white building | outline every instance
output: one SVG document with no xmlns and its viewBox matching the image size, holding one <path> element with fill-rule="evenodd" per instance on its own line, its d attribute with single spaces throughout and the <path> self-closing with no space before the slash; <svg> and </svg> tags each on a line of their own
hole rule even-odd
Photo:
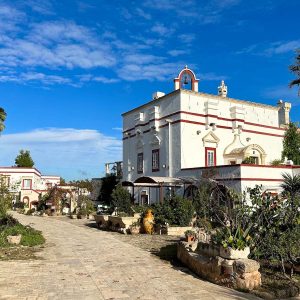
<svg viewBox="0 0 300 300">
<path fill-rule="evenodd" d="M 40 194 L 42 195 L 46 193 L 50 189 L 56 185 L 60 185 L 60 176 L 52 176 L 42 175 L 38 169 L 34 168 L 8 167 L 0 167 L 0 175 L 13 194 L 20 197 L 20 201 L 24 202 L 29 208 L 37 202 Z"/>
<path fill-rule="evenodd" d="M 199 179 L 208 167 L 214 167 L 214 178 L 219 181 L 236 189 L 241 192 L 247 187 L 262 184 L 265 190 L 278 190 L 282 181 L 281 172 L 300 172 L 299 166 L 283 166 L 277 167 L 271 166 L 271 161 L 281 158 L 282 142 L 286 126 L 289 122 L 289 115 L 291 104 L 281 100 L 274 106 L 239 100 L 227 97 L 227 88 L 222 80 L 217 95 L 203 93 L 198 91 L 198 81 L 193 71 L 185 67 L 174 80 L 174 91 L 168 94 L 158 92 L 154 94 L 152 100 L 123 114 L 123 179 L 127 184 L 134 183 L 134 189 L 135 199 L 141 203 L 158 201 L 159 195 L 157 187 L 162 191 L 170 185 L 179 182 L 176 178 L 187 178 L 191 177 Z M 242 164 L 246 160 L 250 160 L 252 164 Z"/>
</svg>

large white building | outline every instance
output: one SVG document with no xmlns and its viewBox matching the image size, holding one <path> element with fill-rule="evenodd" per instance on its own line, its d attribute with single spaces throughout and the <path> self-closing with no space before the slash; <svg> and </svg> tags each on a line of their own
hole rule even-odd
<svg viewBox="0 0 300 300">
<path fill-rule="evenodd" d="M 0 177 L 9 188 L 10 191 L 30 208 L 39 200 L 39 195 L 43 195 L 53 187 L 60 184 L 60 176 L 54 176 L 42 175 L 38 169 L 34 168 L 8 167 L 0 167 Z"/>
<path fill-rule="evenodd" d="M 134 184 L 135 200 L 141 203 L 157 201 L 169 185 L 175 185 L 179 182 L 178 178 L 187 178 L 191 177 L 199 179 L 208 167 L 215 167 L 213 177 L 217 180 L 241 192 L 247 187 L 262 184 L 265 190 L 278 190 L 282 181 L 282 172 L 300 172 L 299 166 L 283 165 L 276 167 L 271 165 L 272 160 L 281 159 L 282 142 L 286 126 L 289 122 L 289 115 L 291 104 L 281 100 L 274 106 L 230 98 L 227 95 L 227 88 L 222 80 L 216 95 L 203 93 L 198 91 L 198 81 L 193 71 L 185 67 L 174 80 L 174 91 L 166 95 L 160 92 L 154 93 L 152 100 L 123 114 L 123 180 L 129 185 Z M 245 160 L 249 163 L 244 164 Z"/>
</svg>

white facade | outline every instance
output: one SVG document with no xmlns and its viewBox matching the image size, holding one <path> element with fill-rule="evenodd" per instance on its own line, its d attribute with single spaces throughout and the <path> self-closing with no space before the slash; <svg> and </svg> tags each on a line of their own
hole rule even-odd
<svg viewBox="0 0 300 300">
<path fill-rule="evenodd" d="M 239 165 L 246 159 L 250 159 L 254 164 L 262 166 L 269 165 L 273 160 L 281 158 L 282 142 L 286 126 L 289 122 L 290 103 L 280 100 L 276 106 L 265 105 L 247 101 L 234 99 L 227 97 L 227 88 L 223 81 L 218 88 L 218 95 L 206 94 L 198 91 L 198 81 L 193 72 L 186 67 L 175 80 L 175 91 L 147 103 L 123 114 L 123 180 L 132 182 L 142 176 L 176 177 L 191 176 L 199 178 L 199 167 Z M 268 171 L 263 175 L 259 169 L 251 168 L 251 178 L 268 179 L 270 174 Z M 181 89 L 183 78 L 188 85 L 189 81 L 192 90 Z M 157 162 L 158 166 L 152 166 Z M 188 79 L 183 77 L 188 75 Z M 256 172 L 258 176 L 253 176 Z"/>
<path fill-rule="evenodd" d="M 52 187 L 60 184 L 60 176 L 50 176 L 42 175 L 37 169 L 33 168 L 7 167 L 0 167 L 0 176 L 4 179 L 6 183 L 9 187 L 10 191 L 16 195 L 20 195 L 20 200 L 30 207 L 32 202 L 38 201 L 39 195 L 45 193 Z"/>
</svg>

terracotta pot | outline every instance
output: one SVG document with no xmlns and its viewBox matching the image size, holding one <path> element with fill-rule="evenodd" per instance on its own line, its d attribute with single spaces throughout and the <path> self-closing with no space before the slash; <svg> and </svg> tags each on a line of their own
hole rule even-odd
<svg viewBox="0 0 300 300">
<path fill-rule="evenodd" d="M 186 242 L 190 243 L 194 241 L 195 241 L 195 237 L 191 235 L 187 235 L 189 236 L 186 236 Z"/>
<path fill-rule="evenodd" d="M 131 226 L 130 229 L 130 233 L 133 234 L 139 234 L 140 232 L 140 226 Z"/>
<path fill-rule="evenodd" d="M 154 233 L 153 232 L 154 218 L 154 217 L 152 213 L 152 210 L 150 209 L 149 208 L 146 212 L 145 217 L 143 219 L 143 225 L 145 232 L 145 233 L 150 234 Z"/>
</svg>

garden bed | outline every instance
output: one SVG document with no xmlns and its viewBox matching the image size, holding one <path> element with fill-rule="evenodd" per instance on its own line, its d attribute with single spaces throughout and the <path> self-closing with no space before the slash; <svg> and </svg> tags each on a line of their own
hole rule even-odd
<svg viewBox="0 0 300 300">
<path fill-rule="evenodd" d="M 35 257 L 34 253 L 38 251 L 41 247 L 39 246 L 44 244 L 45 240 L 41 232 L 34 229 L 29 226 L 25 226 L 21 224 L 15 219 L 9 215 L 5 215 L 0 218 L 0 259 L 4 260 L 11 259 L 29 259 Z M 20 238 L 16 245 L 9 242 L 11 239 L 16 240 L 17 237 L 21 237 Z"/>
<path fill-rule="evenodd" d="M 291 297 L 295 297 L 299 295 L 300 289 L 300 275 L 295 273 L 292 280 L 283 276 L 282 273 L 273 269 L 262 267 L 260 270 L 262 277 L 262 283 L 261 287 L 253 292 L 258 296 L 265 299 L 283 299 Z"/>
</svg>

